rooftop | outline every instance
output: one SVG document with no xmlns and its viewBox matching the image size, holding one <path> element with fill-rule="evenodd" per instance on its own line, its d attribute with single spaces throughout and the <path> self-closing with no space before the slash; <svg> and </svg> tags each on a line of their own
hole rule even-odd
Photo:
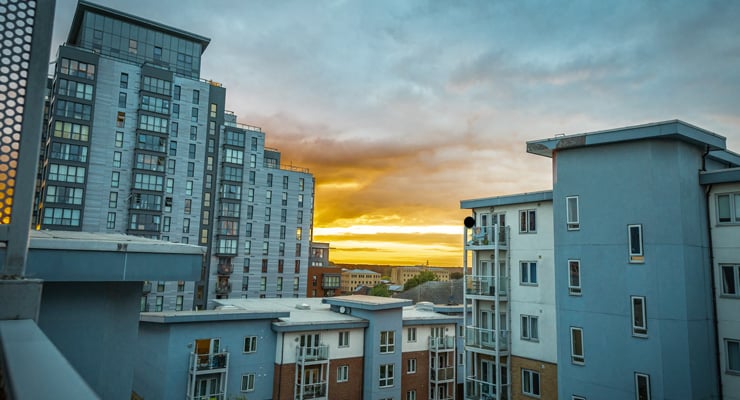
<svg viewBox="0 0 740 400">
<path fill-rule="evenodd" d="M 461 200 L 460 205 L 461 209 L 472 209 L 482 207 L 487 207 L 511 205 L 548 201 L 552 201 L 553 197 L 552 190 L 545 190 L 547 191 L 532 192 L 484 198 L 467 200 Z"/>
<path fill-rule="evenodd" d="M 688 143 L 705 147 L 709 150 L 724 150 L 726 146 L 725 137 L 679 120 L 665 121 L 613 129 L 568 135 L 559 135 L 553 138 L 531 141 L 527 141 L 527 152 L 551 158 L 553 154 L 557 150 L 615 143 L 649 139 L 667 138 L 681 140 Z"/>
</svg>

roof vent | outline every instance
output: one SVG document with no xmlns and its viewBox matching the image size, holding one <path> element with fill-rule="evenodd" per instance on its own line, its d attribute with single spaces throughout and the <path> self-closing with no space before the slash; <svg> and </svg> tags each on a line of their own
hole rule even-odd
<svg viewBox="0 0 740 400">
<path fill-rule="evenodd" d="M 424 301 L 416 303 L 415 307 L 417 310 L 428 311 L 433 311 L 434 308 L 434 304 L 430 302 L 426 301 Z"/>
<path fill-rule="evenodd" d="M 301 303 L 303 304 L 298 304 L 294 307 L 297 309 L 300 310 L 309 310 L 311 309 L 310 305 L 306 304 L 307 303 Z"/>
</svg>

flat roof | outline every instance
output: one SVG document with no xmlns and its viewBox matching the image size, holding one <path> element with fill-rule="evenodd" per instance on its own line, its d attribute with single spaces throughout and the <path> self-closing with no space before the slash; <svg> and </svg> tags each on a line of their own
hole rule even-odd
<svg viewBox="0 0 740 400">
<path fill-rule="evenodd" d="M 438 324 L 455 324 L 462 319 L 462 315 L 458 316 L 444 314 L 431 310 L 414 306 L 405 306 L 402 311 L 403 319 L 403 325 L 415 325 Z"/>
<path fill-rule="evenodd" d="M 363 269 L 345 269 L 346 272 L 353 274 L 373 274 L 382 275 L 379 273 L 374 271 Z"/>
<path fill-rule="evenodd" d="M 729 168 L 725 169 L 710 171 L 704 171 L 700 172 L 699 179 L 700 184 L 704 184 L 733 183 L 740 182 L 740 168 Z"/>
<path fill-rule="evenodd" d="M 166 281 L 181 280 L 193 281 L 199 279 L 205 248 L 200 246 L 168 242 L 120 234 L 44 230 L 30 232 L 29 248 L 25 273 L 27 277 L 50 281 L 81 282 L 162 280 Z M 0 252 L 4 252 L 5 248 L 0 248 Z"/>
<path fill-rule="evenodd" d="M 552 153 L 557 150 L 640 140 L 666 138 L 680 140 L 694 145 L 707 146 L 709 150 L 722 150 L 726 148 L 726 141 L 725 137 L 676 119 L 672 120 L 591 132 L 566 135 L 559 135 L 553 138 L 537 140 L 527 142 L 527 152 L 547 157 L 552 157 Z"/>
<path fill-rule="evenodd" d="M 404 307 L 412 304 L 411 300 L 386 297 L 363 295 L 352 295 L 348 296 L 343 296 L 324 298 L 322 302 L 337 306 L 351 307 L 368 310 L 381 310 Z"/>
<path fill-rule="evenodd" d="M 67 39 L 67 43 L 75 43 L 82 24 L 82 18 L 85 11 L 89 11 L 150 29 L 163 32 L 189 41 L 196 42 L 201 44 L 201 55 L 210 42 L 210 38 L 199 35 L 177 28 L 166 25 L 130 14 L 124 12 L 83 0 L 79 0 Z"/>
<path fill-rule="evenodd" d="M 167 324 L 170 323 L 187 323 L 202 322 L 225 321 L 233 321 L 256 320 L 266 319 L 271 320 L 291 315 L 287 312 L 269 311 L 248 311 L 236 309 L 231 309 L 225 310 L 182 311 L 152 312 L 145 312 L 140 314 L 140 322 Z"/>
<path fill-rule="evenodd" d="M 332 311 L 330 305 L 324 303 L 322 298 L 272 298 L 270 299 L 228 299 L 214 300 L 218 304 L 236 307 L 242 312 L 258 313 L 263 312 L 282 313 L 272 325 L 275 331 L 302 331 L 314 329 L 362 328 L 367 326 L 368 322 L 364 319 L 350 315 Z"/>
<path fill-rule="evenodd" d="M 553 197 L 552 190 L 545 190 L 547 191 L 532 192 L 508 195 L 484 198 L 467 200 L 461 200 L 460 205 L 460 209 L 472 209 L 482 207 L 486 207 L 511 205 L 547 201 L 552 201 Z"/>
</svg>

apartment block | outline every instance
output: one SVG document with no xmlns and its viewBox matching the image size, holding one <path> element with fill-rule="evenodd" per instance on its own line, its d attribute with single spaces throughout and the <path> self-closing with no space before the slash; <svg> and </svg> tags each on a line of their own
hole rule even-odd
<svg viewBox="0 0 740 400">
<path fill-rule="evenodd" d="M 394 267 L 391 271 L 391 281 L 399 285 L 404 285 L 409 280 L 420 274 L 423 271 L 428 271 L 434 273 L 436 276 L 438 281 L 445 282 L 450 281 L 450 271 L 445 268 L 432 268 L 424 266 L 414 266 L 412 267 Z"/>
<path fill-rule="evenodd" d="M 257 299 L 239 299 L 219 300 L 216 310 L 142 313 L 138 346 L 136 356 L 140 363 L 135 375 L 134 393 L 141 398 L 227 399 L 232 398 L 315 399 L 352 398 L 375 399 L 454 399 L 457 380 L 458 340 L 455 327 L 463 320 L 458 310 L 426 304 L 411 306 L 411 301 L 368 296 L 341 296 L 329 298 L 274 299 L 268 302 Z M 163 371 L 163 377 L 150 371 Z"/>
<path fill-rule="evenodd" d="M 210 42 L 208 38 L 85 1 L 79 1 L 66 43 L 58 48 L 50 99 L 48 125 L 43 142 L 36 226 L 40 229 L 119 233 L 204 246 L 207 250 L 199 281 L 150 282 L 144 285 L 140 310 L 182 310 L 212 308 L 214 299 L 248 297 L 295 297 L 305 294 L 313 214 L 314 178 L 306 169 L 282 165 L 279 151 L 265 147 L 265 134 L 260 128 L 238 123 L 236 115 L 226 110 L 226 89 L 219 83 L 201 78 L 201 57 Z"/>
<path fill-rule="evenodd" d="M 343 293 L 352 293 L 360 286 L 365 286 L 371 288 L 380 283 L 381 279 L 381 274 L 374 271 L 362 269 L 343 269 L 341 275 L 341 289 Z"/>
<path fill-rule="evenodd" d="M 466 378 L 465 399 L 515 399 L 536 397 L 544 399 L 557 399 L 557 358 L 552 211 L 552 191 L 546 191 L 461 201 L 461 208 L 471 210 L 465 239 L 464 269 L 466 273 L 465 303 L 471 314 L 465 321 Z"/>
</svg>

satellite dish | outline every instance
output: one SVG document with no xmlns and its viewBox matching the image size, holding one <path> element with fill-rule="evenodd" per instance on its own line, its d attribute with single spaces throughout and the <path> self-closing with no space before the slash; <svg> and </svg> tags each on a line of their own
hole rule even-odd
<svg viewBox="0 0 740 400">
<path fill-rule="evenodd" d="M 469 216 L 464 219 L 464 224 L 466 228 L 473 228 L 475 225 L 475 220 L 473 217 Z"/>
</svg>

